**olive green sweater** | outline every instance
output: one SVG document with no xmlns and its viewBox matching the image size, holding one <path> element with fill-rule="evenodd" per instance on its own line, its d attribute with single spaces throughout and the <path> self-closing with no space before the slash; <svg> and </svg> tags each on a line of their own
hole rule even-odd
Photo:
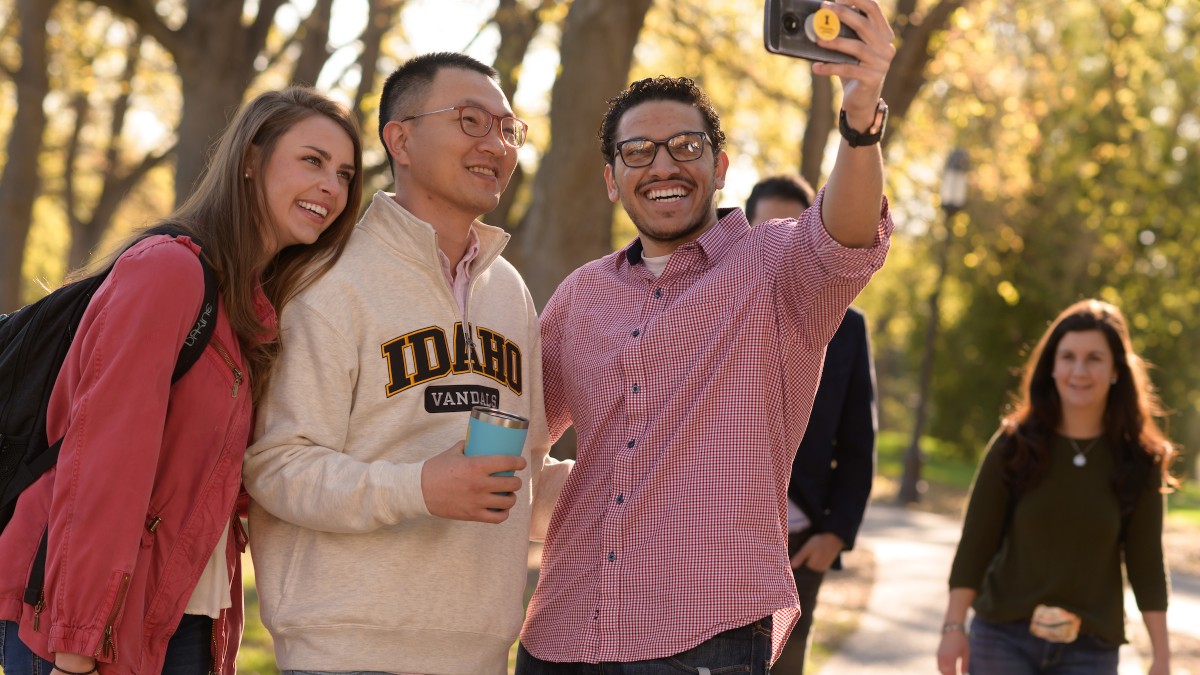
<svg viewBox="0 0 1200 675">
<path fill-rule="evenodd" d="M 1116 458 L 1106 439 L 1099 439 L 1086 456 L 1086 466 L 1074 466 L 1075 451 L 1067 439 L 1056 436 L 1052 441 L 1049 470 L 1041 483 L 1018 498 L 1007 528 L 1012 493 L 1003 480 L 1003 461 L 996 446 L 994 437 L 975 476 L 967 509 L 963 531 L 951 571 L 950 588 L 974 588 L 978 594 L 973 606 L 978 615 L 995 622 L 1028 621 L 1037 604 L 1059 606 L 1082 616 L 1082 630 L 1115 645 L 1125 641 L 1121 560 L 1141 611 L 1166 611 L 1168 587 L 1162 544 L 1164 498 L 1158 490 L 1159 476 L 1142 492 L 1128 521 L 1122 541 L 1120 506 L 1111 481 Z M 1078 444 L 1085 449 L 1090 440 Z"/>
</svg>

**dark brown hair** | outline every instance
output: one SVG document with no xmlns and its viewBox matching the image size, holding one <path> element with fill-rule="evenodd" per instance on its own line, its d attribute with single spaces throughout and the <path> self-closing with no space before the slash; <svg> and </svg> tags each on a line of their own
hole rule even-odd
<svg viewBox="0 0 1200 675">
<path fill-rule="evenodd" d="M 748 198 L 744 209 L 747 220 L 753 223 L 755 211 L 758 203 L 761 199 L 772 198 L 797 202 L 802 205 L 802 210 L 811 207 L 816 197 L 813 188 L 803 177 L 793 174 L 783 174 L 764 178 L 754 185 Z"/>
<path fill-rule="evenodd" d="M 1164 486 L 1176 485 L 1169 468 L 1177 451 L 1155 421 L 1165 413 L 1149 377 L 1146 364 L 1133 350 L 1125 318 L 1119 309 L 1110 303 L 1089 299 L 1072 304 L 1058 316 L 1041 338 L 1024 366 L 1020 397 L 1013 409 L 1002 421 L 1004 436 L 996 442 L 1005 443 L 1006 475 L 1016 494 L 1030 489 L 1043 479 L 1048 468 L 1050 443 L 1062 419 L 1062 407 L 1052 374 L 1059 344 L 1067 332 L 1098 331 L 1103 335 L 1112 353 L 1117 380 L 1109 390 L 1103 418 L 1104 435 L 1116 457 L 1113 483 L 1125 513 L 1132 508 L 1133 503 L 1150 482 L 1152 471 L 1158 471 Z"/>
</svg>

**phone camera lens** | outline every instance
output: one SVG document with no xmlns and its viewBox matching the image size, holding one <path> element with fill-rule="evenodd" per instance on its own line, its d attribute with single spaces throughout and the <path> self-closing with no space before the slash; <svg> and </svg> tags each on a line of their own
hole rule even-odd
<svg viewBox="0 0 1200 675">
<path fill-rule="evenodd" d="M 789 12 L 782 15 L 782 26 L 785 32 L 789 34 L 793 34 L 799 31 L 800 25 L 800 19 L 796 14 Z"/>
</svg>

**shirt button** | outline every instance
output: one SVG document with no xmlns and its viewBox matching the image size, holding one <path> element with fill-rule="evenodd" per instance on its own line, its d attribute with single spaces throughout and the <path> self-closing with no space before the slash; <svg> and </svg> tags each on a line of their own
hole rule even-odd
<svg viewBox="0 0 1200 675">
<path fill-rule="evenodd" d="M 624 500 L 624 499 L 623 495 L 618 495 L 615 500 L 617 504 L 622 504 Z"/>
<path fill-rule="evenodd" d="M 654 297 L 657 298 L 661 298 L 662 294 L 662 290 L 660 289 L 655 289 L 653 293 Z"/>
<path fill-rule="evenodd" d="M 611 562 L 615 560 L 615 556 L 616 557 L 614 552 L 609 552 L 607 555 L 607 560 Z"/>
<path fill-rule="evenodd" d="M 635 440 L 631 440 L 627 442 L 627 448 L 633 448 L 635 445 Z"/>
<path fill-rule="evenodd" d="M 640 388 L 638 384 L 633 384 L 631 388 L 632 392 L 636 394 L 640 391 Z"/>
<path fill-rule="evenodd" d="M 636 329 L 632 331 L 631 335 L 634 337 L 638 337 L 640 334 L 640 330 Z"/>
</svg>

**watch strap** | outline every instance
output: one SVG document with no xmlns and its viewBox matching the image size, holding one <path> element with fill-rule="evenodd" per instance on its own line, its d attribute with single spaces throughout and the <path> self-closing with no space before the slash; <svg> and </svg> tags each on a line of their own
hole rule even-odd
<svg viewBox="0 0 1200 675">
<path fill-rule="evenodd" d="M 860 132 L 850 127 L 848 121 L 844 107 L 840 112 L 839 117 L 839 131 L 852 148 L 867 146 L 877 144 L 882 140 L 886 125 L 888 114 L 888 105 L 880 98 L 877 104 L 875 117 L 869 129 L 864 132 Z"/>
</svg>

